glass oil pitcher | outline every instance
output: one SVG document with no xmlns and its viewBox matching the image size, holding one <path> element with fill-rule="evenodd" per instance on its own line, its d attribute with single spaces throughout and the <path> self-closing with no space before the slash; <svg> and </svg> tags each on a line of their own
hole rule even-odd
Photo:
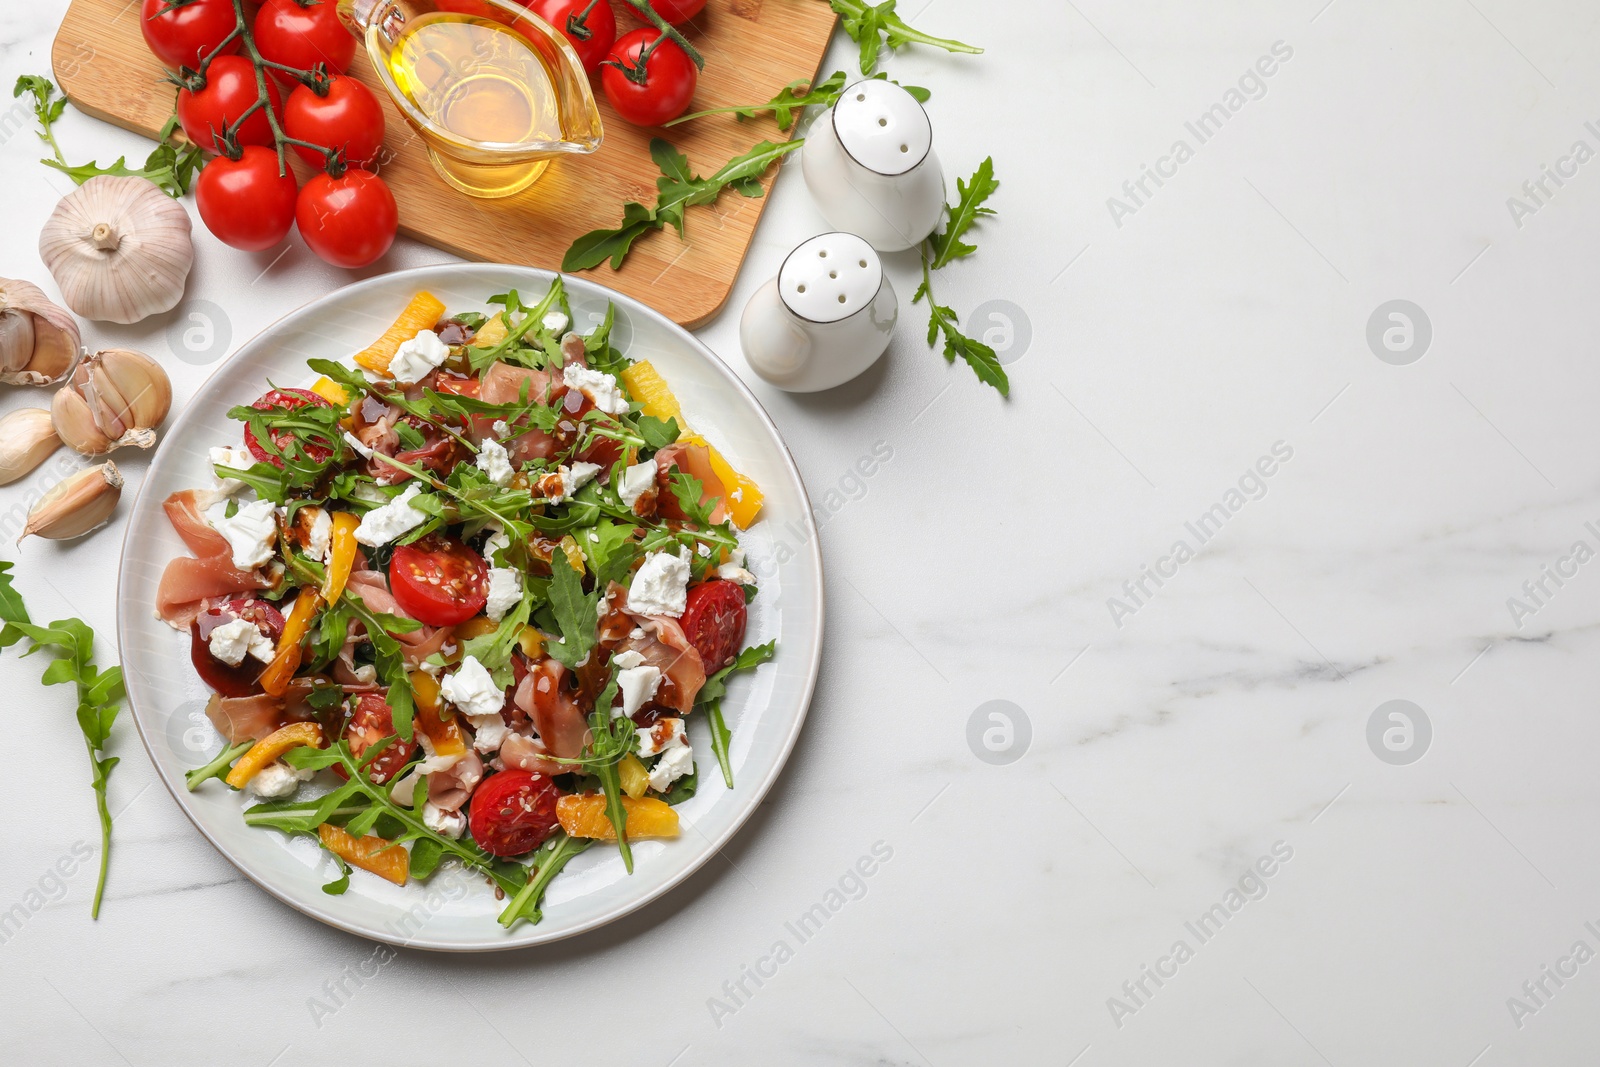
<svg viewBox="0 0 1600 1067">
<path fill-rule="evenodd" d="M 434 167 L 447 183 L 470 196 L 489 198 L 510 196 L 531 186 L 558 155 L 593 153 L 603 139 L 602 122 L 587 78 L 575 52 L 559 32 L 512 0 L 338 0 L 339 13 L 347 26 L 364 39 L 369 58 L 397 108 L 428 147 Z"/>
</svg>

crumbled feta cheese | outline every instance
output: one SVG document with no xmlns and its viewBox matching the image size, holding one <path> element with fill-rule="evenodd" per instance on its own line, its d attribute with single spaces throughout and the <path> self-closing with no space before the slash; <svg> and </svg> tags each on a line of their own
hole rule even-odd
<svg viewBox="0 0 1600 1067">
<path fill-rule="evenodd" d="M 644 658 L 638 651 L 630 649 L 614 655 L 612 662 L 619 670 L 637 667 L 644 663 Z"/>
<path fill-rule="evenodd" d="M 457 670 L 442 681 L 441 690 L 443 697 L 469 717 L 494 715 L 498 719 L 500 710 L 504 703 L 504 691 L 495 685 L 489 672 L 475 656 L 467 655 Z"/>
<path fill-rule="evenodd" d="M 446 837 L 458 840 L 466 830 L 467 818 L 458 812 L 448 812 L 429 801 L 424 803 L 422 821 L 426 827 Z"/>
<path fill-rule="evenodd" d="M 642 708 L 644 704 L 654 696 L 659 686 L 662 675 L 658 667 L 642 665 L 619 670 L 617 674 L 618 688 L 623 700 L 620 710 L 612 709 L 614 714 L 630 717 Z"/>
<path fill-rule="evenodd" d="M 630 633 L 630 638 L 637 640 L 641 640 L 646 636 L 646 632 L 640 627 L 635 627 Z"/>
<path fill-rule="evenodd" d="M 592 401 L 597 409 L 613 415 L 626 414 L 629 410 L 628 401 L 622 395 L 614 378 L 610 375 L 570 362 L 563 369 L 563 382 L 568 388 L 581 390 Z"/>
<path fill-rule="evenodd" d="M 489 577 L 486 612 L 491 621 L 500 622 L 508 612 L 520 602 L 522 595 L 522 584 L 519 572 L 513 568 L 495 567 L 489 570 Z"/>
<path fill-rule="evenodd" d="M 506 449 L 497 441 L 486 438 L 481 444 L 476 460 L 476 466 L 488 476 L 495 485 L 503 487 L 509 484 L 515 472 Z"/>
<path fill-rule="evenodd" d="M 406 490 L 389 502 L 366 513 L 362 518 L 355 532 L 355 538 L 359 543 L 373 547 L 385 545 L 425 522 L 429 516 L 411 506 L 411 502 L 421 491 L 421 486 L 414 482 Z"/>
<path fill-rule="evenodd" d="M 564 331 L 570 322 L 569 318 L 559 310 L 552 310 L 545 315 L 542 320 L 542 326 L 547 330 L 553 333 Z"/>
<path fill-rule="evenodd" d="M 498 437 L 503 438 L 511 434 L 511 428 L 505 420 L 497 420 L 492 425 L 492 430 Z"/>
<path fill-rule="evenodd" d="M 697 554 L 704 558 L 709 558 L 711 554 L 710 546 L 702 542 L 697 544 L 696 548 Z"/>
<path fill-rule="evenodd" d="M 269 764 L 250 779 L 246 786 L 247 790 L 265 799 L 285 797 L 295 792 L 299 783 L 310 779 L 314 772 L 309 770 L 297 770 L 280 761 L 276 761 Z"/>
<path fill-rule="evenodd" d="M 571 496 L 597 476 L 602 468 L 598 465 L 586 462 L 577 462 L 571 465 L 567 480 L 570 487 L 566 495 Z"/>
<path fill-rule="evenodd" d="M 254 623 L 242 618 L 235 618 L 211 629 L 208 639 L 208 648 L 212 656 L 231 667 L 239 667 L 247 654 L 265 663 L 270 663 L 275 656 L 275 646 Z"/>
<path fill-rule="evenodd" d="M 365 459 L 370 459 L 374 456 L 374 451 L 348 430 L 343 433 L 343 438 L 359 456 Z"/>
<path fill-rule="evenodd" d="M 397 383 L 414 384 L 440 365 L 449 356 L 449 348 L 432 330 L 421 330 L 412 338 L 400 344 L 388 366 L 389 373 Z"/>
<path fill-rule="evenodd" d="M 669 718 L 659 719 L 653 726 L 635 730 L 639 741 L 638 754 L 642 757 L 647 758 L 659 754 L 668 748 L 686 744 L 686 739 L 683 721 L 679 718 Z"/>
<path fill-rule="evenodd" d="M 633 508 L 640 497 L 648 490 L 656 487 L 658 472 L 656 461 L 652 459 L 629 467 L 624 470 L 618 490 L 622 502 L 629 508 Z"/>
<path fill-rule="evenodd" d="M 353 675 L 357 684 L 367 685 L 374 684 L 378 678 L 375 666 L 371 664 L 364 664 L 354 668 Z"/>
<path fill-rule="evenodd" d="M 690 577 L 690 555 L 688 549 L 680 547 L 678 555 L 672 555 L 664 551 L 647 553 L 643 563 L 635 573 L 628 592 L 626 610 L 632 614 L 680 617 L 686 606 L 686 590 Z"/>
<path fill-rule="evenodd" d="M 204 514 L 208 522 L 230 545 L 234 567 L 242 571 L 248 571 L 265 564 L 273 558 L 273 548 L 277 533 L 277 512 L 271 501 L 258 500 L 239 505 L 233 517 L 226 516 L 227 502 L 213 504 Z"/>
<path fill-rule="evenodd" d="M 482 553 L 485 559 L 493 565 L 497 553 L 509 548 L 511 544 L 509 536 L 497 524 L 488 528 L 492 531 L 484 543 Z"/>
<path fill-rule="evenodd" d="M 693 756 L 692 749 L 682 744 L 665 749 L 647 777 L 650 787 L 660 792 L 666 792 L 673 782 L 687 774 L 693 770 Z"/>
<path fill-rule="evenodd" d="M 209 451 L 209 458 L 214 467 L 219 466 L 232 469 L 246 470 L 253 466 L 256 461 L 246 447 L 212 447 Z M 214 470 L 215 487 L 213 491 L 214 499 L 230 496 L 245 488 L 245 482 L 235 478 L 216 475 Z"/>
<path fill-rule="evenodd" d="M 414 766 L 404 775 L 391 783 L 389 791 L 390 799 L 395 803 L 408 808 L 413 806 L 414 794 L 416 784 L 422 779 L 423 775 L 419 768 Z M 423 736 L 419 730 L 417 735 L 420 739 Z"/>
<path fill-rule="evenodd" d="M 719 566 L 717 573 L 719 578 L 743 585 L 753 585 L 758 584 L 756 578 L 749 570 L 745 569 L 746 553 L 741 549 L 735 548 L 729 554 L 728 560 Z"/>
<path fill-rule="evenodd" d="M 466 716 L 475 729 L 474 742 L 475 750 L 482 753 L 498 752 L 510 732 L 499 713 Z"/>
<path fill-rule="evenodd" d="M 320 562 L 326 562 L 331 546 L 332 523 L 331 516 L 327 510 L 322 508 L 303 509 L 302 514 L 310 514 L 310 524 L 306 531 L 307 549 L 312 558 Z"/>
</svg>

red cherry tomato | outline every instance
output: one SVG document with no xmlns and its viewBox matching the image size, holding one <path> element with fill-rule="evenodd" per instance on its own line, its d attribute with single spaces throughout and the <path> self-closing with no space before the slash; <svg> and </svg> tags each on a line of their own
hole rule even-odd
<svg viewBox="0 0 1600 1067">
<path fill-rule="evenodd" d="M 652 7 L 666 22 L 676 25 L 686 22 L 701 12 L 706 4 L 706 0 L 653 0 Z"/>
<path fill-rule="evenodd" d="M 328 400 L 309 390 L 296 388 L 270 390 L 251 405 L 258 410 L 295 410 L 309 405 L 332 406 Z M 248 423 L 244 429 L 244 440 L 246 447 L 258 462 L 266 462 L 281 468 L 283 464 L 281 457 L 270 455 L 262 446 Z M 335 454 L 336 448 L 332 443 L 324 445 L 313 442 L 302 442 L 306 458 L 317 463 L 325 462 Z M 273 444 L 282 452 L 292 437 L 287 431 L 273 432 Z"/>
<path fill-rule="evenodd" d="M 684 633 L 700 655 L 707 675 L 712 674 L 733 662 L 742 645 L 747 621 L 747 608 L 742 588 L 736 583 L 720 579 L 708 581 L 689 590 L 685 609 L 681 622 Z"/>
<path fill-rule="evenodd" d="M 214 51 L 236 26 L 236 16 L 231 0 L 195 0 L 180 7 L 169 7 L 169 0 L 142 0 L 140 26 L 148 48 L 167 66 L 175 69 L 184 66 L 197 69 L 202 58 Z M 236 38 L 227 45 L 222 54 L 231 54 L 238 51 L 241 42 Z"/>
<path fill-rule="evenodd" d="M 294 0 L 266 0 L 255 17 L 253 30 L 257 47 L 265 59 L 301 70 L 310 70 L 320 61 L 331 73 L 342 74 L 350 67 L 356 48 L 356 39 L 338 19 L 336 0 L 323 0 L 305 7 Z"/>
<path fill-rule="evenodd" d="M 607 98 L 625 120 L 640 126 L 658 126 L 684 114 L 696 90 L 698 74 L 695 64 L 680 46 L 653 27 L 644 27 L 626 34 L 616 42 L 601 70 L 602 84 Z"/>
<path fill-rule="evenodd" d="M 359 696 L 344 734 L 357 761 L 375 743 L 396 734 L 392 716 L 392 710 L 380 694 L 370 693 Z M 391 779 L 411 760 L 417 749 L 417 743 L 395 737 L 366 769 L 374 784 L 383 784 Z M 335 765 L 333 769 L 338 776 L 347 779 L 349 775 L 342 766 Z"/>
<path fill-rule="evenodd" d="M 206 151 L 221 155 L 215 139 L 260 99 L 254 66 L 248 58 L 227 54 L 214 60 L 206 71 L 206 85 L 197 91 L 182 87 L 177 94 L 176 110 L 182 128 L 190 140 Z M 262 109 L 254 112 L 242 124 L 235 135 L 239 144 L 273 146 L 274 138 L 266 112 Z M 266 88 L 274 111 L 281 110 L 281 99 L 276 85 L 268 79 Z"/>
<path fill-rule="evenodd" d="M 563 34 L 577 53 L 585 71 L 592 74 L 606 58 L 615 42 L 617 34 L 616 18 L 608 0 L 520 0 L 530 10 Z"/>
<path fill-rule="evenodd" d="M 480 848 L 496 856 L 507 857 L 522 855 L 536 848 L 552 835 L 559 824 L 556 809 L 561 792 L 548 777 L 519 770 L 505 770 L 492 775 L 483 781 L 472 796 L 469 812 L 469 825 L 473 838 Z"/>
<path fill-rule="evenodd" d="M 260 251 L 273 247 L 282 241 L 293 224 L 298 187 L 293 173 L 286 166 L 280 175 L 278 155 L 272 149 L 249 144 L 238 161 L 218 155 L 206 165 L 194 185 L 197 208 L 207 228 L 225 244 L 245 251 Z"/>
<path fill-rule="evenodd" d="M 310 86 L 300 85 L 290 94 L 283 111 L 283 129 L 289 137 L 343 152 L 345 161 L 351 165 L 365 167 L 376 161 L 386 132 L 383 110 L 376 97 L 367 87 L 351 76 L 332 77 L 326 96 L 319 96 Z M 295 144 L 293 151 L 318 170 L 326 164 L 324 154 Z"/>
<path fill-rule="evenodd" d="M 209 641 L 212 630 L 235 619 L 242 618 L 254 623 L 275 644 L 284 627 L 284 617 L 266 601 L 252 598 L 239 598 L 199 613 L 191 626 L 191 660 L 202 681 L 224 697 L 245 697 L 259 692 L 257 681 L 267 665 L 249 654 L 236 666 L 230 666 L 210 654 Z"/>
<path fill-rule="evenodd" d="M 391 558 L 389 569 L 389 583 L 397 604 L 412 618 L 430 626 L 447 626 L 467 621 L 483 610 L 487 600 L 488 567 L 480 555 L 458 539 L 430 534 L 414 543 L 396 548 Z"/>
<path fill-rule="evenodd" d="M 301 235 L 313 252 L 332 265 L 348 268 L 365 267 L 382 257 L 392 245 L 398 228 L 398 209 L 392 194 L 383 179 L 368 171 L 352 168 L 336 178 L 324 173 L 313 176 L 301 189 L 296 208 L 296 219 Z"/>
</svg>

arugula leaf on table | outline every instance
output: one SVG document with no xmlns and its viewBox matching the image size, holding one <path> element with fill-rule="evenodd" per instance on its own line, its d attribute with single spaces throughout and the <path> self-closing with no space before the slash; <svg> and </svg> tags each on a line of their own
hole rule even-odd
<svg viewBox="0 0 1600 1067">
<path fill-rule="evenodd" d="M 177 146 L 168 142 L 177 128 L 176 115 L 170 119 L 157 138 L 158 144 L 148 157 L 143 167 L 136 170 L 126 166 L 126 157 L 120 157 L 108 167 L 92 162 L 75 166 L 68 164 L 54 135 L 53 124 L 63 116 L 67 101 L 65 97 L 56 98 L 56 86 L 47 77 L 23 74 L 13 86 L 14 99 L 30 92 L 34 99 L 34 115 L 40 127 L 39 135 L 50 147 L 54 158 L 41 160 L 44 164 L 62 172 L 79 185 L 94 177 L 103 175 L 141 177 L 151 181 L 173 198 L 181 198 L 188 190 L 194 176 L 204 161 L 202 151 L 194 145 Z"/>
<path fill-rule="evenodd" d="M 932 283 L 926 251 L 923 252 L 923 281 L 914 294 L 913 303 L 920 303 L 926 297 L 930 308 L 930 322 L 928 332 L 928 345 L 936 346 L 942 334 L 944 341 L 943 356 L 952 364 L 958 356 L 968 364 L 980 380 L 994 388 L 1004 396 L 1009 396 L 1009 380 L 993 349 L 961 332 L 959 317 L 951 307 L 938 304 L 932 292 Z"/>
<path fill-rule="evenodd" d="M 1005 396 L 1009 396 L 1009 380 L 993 348 L 962 333 L 959 317 L 953 308 L 938 303 L 933 291 L 932 272 L 955 260 L 971 255 L 977 247 L 964 240 L 978 220 L 996 213 L 984 204 L 998 188 L 991 156 L 982 163 L 969 181 L 957 180 L 958 198 L 955 204 L 946 207 L 946 224 L 927 239 L 920 249 L 923 279 L 913 297 L 914 304 L 927 300 L 930 310 L 928 344 L 936 347 L 942 335 L 946 361 L 964 360 L 979 378 Z"/>
<path fill-rule="evenodd" d="M 552 573 L 549 591 L 550 605 L 564 640 L 546 642 L 546 653 L 570 668 L 576 668 L 595 645 L 600 589 L 593 595 L 584 594 L 581 573 L 573 567 L 564 552 L 556 552 L 552 560 Z"/>
<path fill-rule="evenodd" d="M 955 204 L 948 207 L 948 218 L 943 228 L 934 232 L 929 239 L 933 255 L 931 270 L 938 270 L 955 260 L 969 256 L 977 250 L 975 245 L 965 243 L 963 239 L 980 218 L 996 215 L 996 211 L 983 205 L 998 189 L 1000 183 L 994 178 L 993 158 L 985 158 L 969 181 L 957 179 L 958 198 Z"/>
<path fill-rule="evenodd" d="M 648 208 L 636 202 L 627 202 L 620 227 L 596 230 L 579 237 L 565 254 L 561 269 L 565 271 L 586 270 L 609 260 L 613 269 L 620 269 L 638 238 L 672 225 L 682 238 L 685 230 L 685 212 L 689 207 L 714 203 L 725 188 L 732 188 L 746 197 L 757 198 L 764 194 L 759 181 L 770 165 L 801 146 L 800 140 L 780 144 L 764 141 L 730 161 L 707 179 L 692 174 L 686 157 L 666 141 L 658 138 L 651 141 L 650 151 L 662 175 L 657 181 L 658 195 L 656 206 Z"/>
<path fill-rule="evenodd" d="M 775 96 L 763 104 L 734 106 L 709 109 L 685 115 L 666 123 L 668 127 L 715 114 L 733 114 L 741 121 L 752 119 L 759 114 L 771 112 L 780 130 L 787 131 L 793 127 L 798 113 L 808 106 L 831 107 L 839 99 L 851 78 L 846 71 L 838 71 L 821 81 L 811 85 L 807 79 L 799 79 L 786 86 Z M 917 86 L 901 86 L 920 103 L 926 103 L 931 97 L 931 91 Z M 881 72 L 870 76 L 877 80 L 887 80 L 887 73 Z"/>
<path fill-rule="evenodd" d="M 860 45 L 860 67 L 863 74 L 871 73 L 876 65 L 885 44 L 892 50 L 911 43 L 930 45 L 954 53 L 981 54 L 983 49 L 952 39 L 934 37 L 910 26 L 896 12 L 897 0 L 888 0 L 874 5 L 862 0 L 829 0 L 831 8 L 841 17 L 841 25 L 847 34 Z"/>
<path fill-rule="evenodd" d="M 92 781 L 101 828 L 101 859 L 91 915 L 97 919 L 103 895 L 108 867 L 112 822 L 107 799 L 108 778 L 120 757 L 103 755 L 124 694 L 121 667 L 98 669 L 94 662 L 94 632 L 79 619 L 60 620 L 43 627 L 32 622 L 20 593 L 14 588 L 10 562 L 0 562 L 0 648 L 8 647 L 26 638 L 30 644 L 23 656 L 47 649 L 56 655 L 41 675 L 44 685 L 74 684 L 77 701 L 76 715 L 93 770 Z"/>
<path fill-rule="evenodd" d="M 575 839 L 558 830 L 534 854 L 528 869 L 526 883 L 511 899 L 497 921 L 508 929 L 521 919 L 536 924 L 543 918 L 539 907 L 544 891 L 553 879 L 571 859 L 585 850 L 592 844 L 592 839 Z"/>
</svg>

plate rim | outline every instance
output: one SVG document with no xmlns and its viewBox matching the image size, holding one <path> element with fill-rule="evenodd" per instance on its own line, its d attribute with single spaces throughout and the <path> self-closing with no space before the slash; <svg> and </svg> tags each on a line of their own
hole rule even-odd
<svg viewBox="0 0 1600 1067">
<path fill-rule="evenodd" d="M 269 883 L 206 829 L 157 758 L 133 692 L 126 693 L 130 713 L 150 763 L 176 804 L 200 835 L 245 877 L 276 900 L 334 929 L 397 947 L 449 953 L 508 951 L 555 943 L 593 931 L 648 906 L 694 874 L 725 847 L 756 812 L 784 770 L 807 720 L 818 682 L 826 627 L 826 588 L 820 538 L 807 487 L 790 448 L 762 403 L 729 365 L 685 327 L 641 301 L 595 281 L 547 269 L 513 264 L 462 262 L 417 266 L 353 281 L 289 310 L 243 341 L 197 386 L 196 393 L 227 372 L 244 351 L 264 336 L 355 291 L 380 288 L 401 279 L 498 270 L 536 276 L 547 286 L 559 277 L 569 286 L 588 287 L 633 314 L 643 315 L 676 334 L 754 409 L 800 492 L 808 552 L 812 558 L 812 589 L 818 608 L 813 625 L 813 647 L 800 700 L 799 712 L 780 744 L 777 758 L 724 831 L 708 839 L 699 857 L 674 874 L 567 931 L 540 934 L 538 925 L 527 926 L 521 937 L 467 942 L 421 937 L 404 939 L 376 924 L 352 923 L 288 895 Z M 174 436 L 169 427 L 151 456 L 125 522 L 119 551 L 116 590 L 116 633 L 119 661 L 123 659 L 128 608 L 128 556 L 132 517 L 152 505 L 145 499 L 152 483 L 148 473 Z M 189 407 L 188 401 L 173 421 L 182 421 Z"/>
</svg>

